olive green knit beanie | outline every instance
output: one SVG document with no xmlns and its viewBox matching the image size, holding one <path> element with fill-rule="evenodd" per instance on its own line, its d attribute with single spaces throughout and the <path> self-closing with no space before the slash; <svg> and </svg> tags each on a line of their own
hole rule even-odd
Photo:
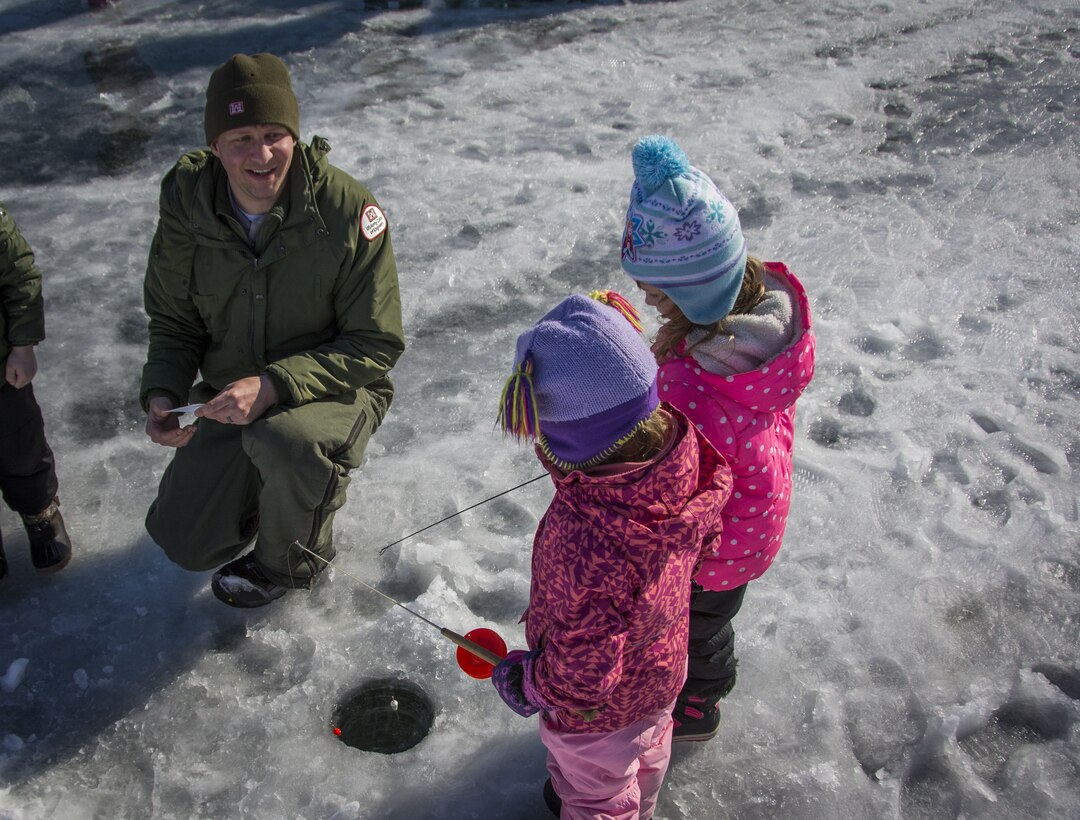
<svg viewBox="0 0 1080 820">
<path fill-rule="evenodd" d="M 268 53 L 251 55 L 236 54 L 216 69 L 211 76 L 206 93 L 205 124 L 206 141 L 209 146 L 225 131 L 235 128 L 261 124 L 278 124 L 287 128 L 295 138 L 300 139 L 300 116 L 298 102 L 293 92 L 288 69 L 278 57 Z"/>
</svg>

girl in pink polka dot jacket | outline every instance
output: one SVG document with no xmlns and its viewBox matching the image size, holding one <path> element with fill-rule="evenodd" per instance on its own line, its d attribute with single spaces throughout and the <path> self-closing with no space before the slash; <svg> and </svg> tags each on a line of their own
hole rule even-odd
<svg viewBox="0 0 1080 820">
<path fill-rule="evenodd" d="M 720 717 L 718 701 L 732 690 L 737 675 L 732 620 L 741 606 L 747 583 L 766 572 L 781 545 L 790 504 L 795 403 L 813 377 L 815 345 L 808 299 L 802 285 L 785 265 L 748 257 L 736 210 L 705 173 L 690 165 L 687 155 L 669 138 L 654 136 L 642 138 L 633 149 L 634 180 L 622 243 L 621 264 L 664 320 L 653 347 L 659 366 L 659 396 L 683 412 L 731 464 L 734 490 L 723 512 L 723 535 L 694 578 L 691 606 L 688 679 L 679 696 L 675 711 L 675 740 L 707 740 L 717 733 Z"/>
</svg>

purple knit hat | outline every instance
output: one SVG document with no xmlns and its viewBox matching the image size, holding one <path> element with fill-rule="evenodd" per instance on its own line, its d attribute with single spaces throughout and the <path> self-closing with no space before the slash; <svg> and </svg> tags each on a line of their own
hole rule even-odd
<svg viewBox="0 0 1080 820">
<path fill-rule="evenodd" d="M 504 388 L 498 421 L 505 431 L 520 439 L 536 438 L 545 455 L 561 469 L 580 469 L 601 462 L 633 435 L 658 406 L 656 359 L 641 336 L 641 326 L 633 306 L 616 291 L 596 292 L 590 296 L 574 295 L 567 297 L 516 340 L 515 371 Z"/>
</svg>

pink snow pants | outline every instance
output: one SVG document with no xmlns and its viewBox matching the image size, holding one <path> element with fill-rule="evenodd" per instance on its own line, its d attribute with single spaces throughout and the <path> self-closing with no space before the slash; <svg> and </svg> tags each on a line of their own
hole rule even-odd
<svg viewBox="0 0 1080 820">
<path fill-rule="evenodd" d="M 561 820 L 646 820 L 653 815 L 662 783 L 670 761 L 673 723 L 671 717 L 674 701 L 665 710 L 654 713 L 622 729 L 606 733 L 588 734 L 567 732 L 555 713 L 543 715 L 540 724 L 540 738 L 548 750 L 547 765 L 555 791 L 562 800 Z"/>
</svg>

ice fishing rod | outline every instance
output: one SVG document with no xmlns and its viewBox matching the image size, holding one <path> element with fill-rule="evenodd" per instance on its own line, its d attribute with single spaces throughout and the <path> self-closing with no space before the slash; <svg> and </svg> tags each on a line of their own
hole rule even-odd
<svg viewBox="0 0 1080 820">
<path fill-rule="evenodd" d="M 503 657 L 491 649 L 434 622 L 387 595 L 380 590 L 339 567 L 340 571 L 353 580 L 436 629 L 445 637 L 470 654 L 495 667 Z M 404 541 L 450 519 L 543 478 L 549 474 L 544 473 L 451 514 L 380 548 L 379 554 Z M 482 636 L 494 647 L 498 647 L 505 653 L 505 644 L 500 636 L 492 630 L 478 629 L 468 633 L 478 637 Z M 459 654 L 458 661 L 463 670 L 475 677 L 483 677 L 486 670 L 475 668 L 468 668 Z M 296 541 L 295 546 L 321 561 L 328 566 L 333 566 L 332 562 L 324 558 Z"/>
<path fill-rule="evenodd" d="M 504 657 L 480 644 L 432 621 L 352 574 L 338 567 L 343 574 L 436 629 L 445 637 L 462 649 L 493 667 L 499 664 Z M 458 662 L 464 672 L 475 678 L 490 678 L 490 670 L 464 664 L 459 653 Z M 604 707 L 574 711 L 587 722 L 592 722 Z M 294 545 L 321 561 L 328 566 L 334 566 L 331 562 L 294 540 Z M 482 630 L 492 636 L 495 641 L 505 647 L 501 637 L 492 630 Z"/>
<path fill-rule="evenodd" d="M 453 631 L 434 622 L 354 575 L 337 566 L 337 570 L 353 580 L 436 629 L 449 640 L 476 657 L 494 666 L 502 662 L 502 657 L 491 650 Z M 328 566 L 334 566 L 332 562 L 324 558 L 296 541 L 293 544 L 310 555 L 318 559 Z"/>
</svg>

